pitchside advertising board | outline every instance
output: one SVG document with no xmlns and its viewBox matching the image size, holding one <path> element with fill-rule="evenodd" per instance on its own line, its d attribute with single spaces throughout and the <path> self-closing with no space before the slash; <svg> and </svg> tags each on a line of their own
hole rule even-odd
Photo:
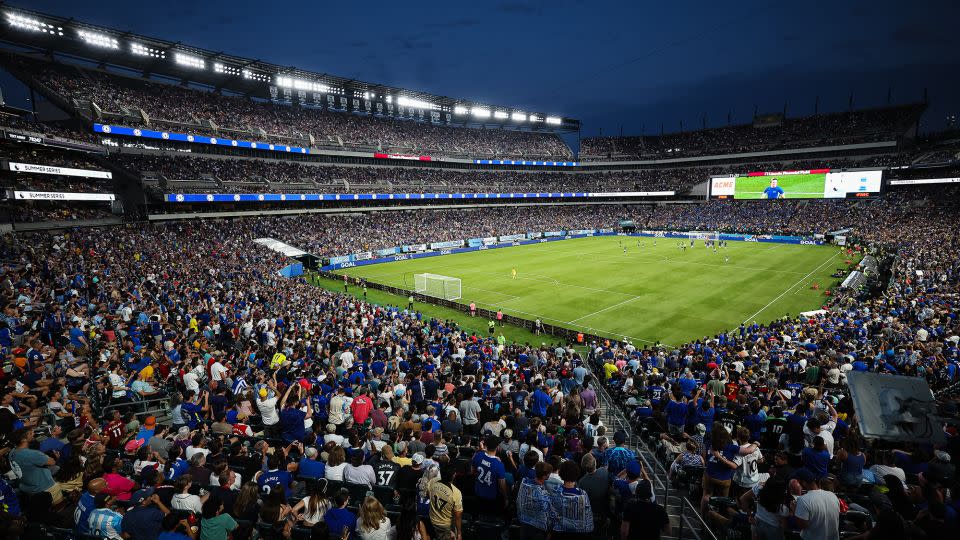
<svg viewBox="0 0 960 540">
<path fill-rule="evenodd" d="M 710 198 L 746 200 L 849 198 L 869 197 L 878 195 L 882 190 L 883 170 L 867 170 L 833 171 L 829 169 L 812 169 L 763 172 L 754 172 L 743 175 L 712 177 L 710 181 Z"/>
<path fill-rule="evenodd" d="M 584 230 L 556 231 L 537 233 L 537 237 L 531 237 L 531 233 L 505 236 L 497 237 L 479 238 L 430 244 L 431 249 L 423 251 L 406 249 L 413 246 L 402 246 L 402 253 L 373 258 L 371 253 L 367 252 L 330 258 L 327 265 L 320 267 L 323 272 L 376 264 L 502 248 L 598 236 L 636 236 L 690 240 L 692 232 L 652 231 L 646 230 L 633 233 L 619 233 L 611 229 L 586 229 Z M 717 233 L 698 233 L 697 238 L 706 238 L 750 242 L 797 244 L 804 245 L 821 245 L 825 242 L 821 238 L 811 237 L 771 235 L 752 235 Z M 451 246 L 464 246 L 439 248 L 435 247 L 440 245 Z M 504 242 L 505 237 L 514 239 Z"/>
</svg>

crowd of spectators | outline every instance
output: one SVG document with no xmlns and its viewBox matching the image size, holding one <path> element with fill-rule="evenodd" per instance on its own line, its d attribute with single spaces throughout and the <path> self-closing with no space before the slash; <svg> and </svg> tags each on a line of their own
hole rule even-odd
<svg viewBox="0 0 960 540">
<path fill-rule="evenodd" d="M 751 124 L 689 131 L 662 135 L 590 137 L 582 139 L 580 157 L 584 161 L 624 160 L 647 159 L 764 151 L 783 149 L 850 144 L 883 141 L 896 141 L 911 125 L 915 125 L 924 107 L 919 105 L 909 105 L 867 110 L 815 115 L 807 117 L 783 120 L 775 125 L 757 126 Z"/>
<path fill-rule="evenodd" d="M 495 129 L 470 129 L 427 122 L 336 112 L 321 108 L 267 102 L 142 79 L 135 79 L 70 65 L 35 63 L 18 58 L 15 69 L 39 88 L 53 92 L 69 103 L 94 103 L 107 114 L 140 127 L 138 108 L 145 113 L 151 127 L 158 129 L 177 130 L 239 139 L 308 146 L 309 135 L 313 135 L 316 146 L 418 153 L 428 155 L 452 155 L 469 157 L 530 158 L 565 160 L 572 158 L 571 150 L 553 133 Z M 209 123 L 218 127 L 212 131 Z"/>
<path fill-rule="evenodd" d="M 828 228 L 851 226 L 861 238 L 898 255 L 889 288 L 877 299 L 836 295 L 823 315 L 748 325 L 672 348 L 602 341 L 586 347 L 510 343 L 493 328 L 489 336 L 467 333 L 454 322 L 432 319 L 410 309 L 378 305 L 276 275 L 273 256 L 251 240 L 268 231 L 293 243 L 304 233 L 272 218 L 144 224 L 4 237 L 0 250 L 2 385 L 0 413 L 0 524 L 5 538 L 58 530 L 120 540 L 247 537 L 340 539 L 548 537 L 655 538 L 672 526 L 626 433 L 602 424 L 598 392 L 611 392 L 646 431 L 663 434 L 662 454 L 702 495 L 702 510 L 715 528 L 752 528 L 761 539 L 799 530 L 802 538 L 840 538 L 840 528 L 876 537 L 949 538 L 957 523 L 955 460 L 959 458 L 955 398 L 945 446 L 864 440 L 843 381 L 849 371 L 874 371 L 926 378 L 938 391 L 958 382 L 957 288 L 960 277 L 957 194 L 930 188 L 865 205 L 833 200 L 809 211 Z M 332 222 L 332 228 L 360 243 L 400 227 L 397 242 L 456 226 L 461 237 L 540 229 L 599 226 L 618 215 L 618 207 L 535 207 L 444 215 L 422 211 Z M 720 202 L 689 206 L 711 215 L 733 211 L 728 227 L 739 231 L 738 218 L 778 233 L 784 209 L 769 204 Z M 717 505 L 729 493 L 739 497 L 729 508 Z"/>
</svg>

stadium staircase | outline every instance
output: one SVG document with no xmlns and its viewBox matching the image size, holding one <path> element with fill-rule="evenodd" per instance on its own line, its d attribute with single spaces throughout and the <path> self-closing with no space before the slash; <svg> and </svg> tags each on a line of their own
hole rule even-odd
<svg viewBox="0 0 960 540">
<path fill-rule="evenodd" d="M 671 484 L 668 477 L 666 467 L 658 458 L 654 450 L 650 448 L 640 435 L 639 431 L 630 421 L 619 404 L 612 398 L 602 384 L 598 384 L 594 386 L 597 392 L 602 422 L 606 427 L 608 440 L 618 429 L 627 433 L 627 445 L 636 452 L 651 479 L 656 502 L 664 506 L 670 519 L 672 529 L 670 535 L 662 535 L 661 538 L 671 540 L 717 540 L 716 536 L 707 527 L 696 508 L 698 501 L 690 501 L 687 490 Z"/>
</svg>

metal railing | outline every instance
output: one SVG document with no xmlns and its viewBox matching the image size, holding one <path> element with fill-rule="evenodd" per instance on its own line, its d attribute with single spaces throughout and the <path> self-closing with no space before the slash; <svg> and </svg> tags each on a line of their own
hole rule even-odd
<svg viewBox="0 0 960 540">
<path fill-rule="evenodd" d="M 719 539 L 703 519 L 700 513 L 692 504 L 687 497 L 681 497 L 679 523 L 679 529 L 677 534 L 677 538 L 683 540 L 685 529 L 684 525 L 687 520 L 689 513 L 699 522 L 700 530 L 706 532 L 710 539 L 715 540 Z M 704 540 L 697 531 L 693 531 L 693 534 L 689 537 L 699 540 Z M 688 526 L 687 530 L 693 529 Z"/>
</svg>

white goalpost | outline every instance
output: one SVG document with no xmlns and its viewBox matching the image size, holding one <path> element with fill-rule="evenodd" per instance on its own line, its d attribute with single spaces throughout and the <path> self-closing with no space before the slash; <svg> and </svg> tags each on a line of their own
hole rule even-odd
<svg viewBox="0 0 960 540">
<path fill-rule="evenodd" d="M 429 273 L 414 274 L 415 288 L 415 292 L 425 295 L 450 300 L 457 300 L 461 298 L 461 279 L 453 277 Z"/>
</svg>

